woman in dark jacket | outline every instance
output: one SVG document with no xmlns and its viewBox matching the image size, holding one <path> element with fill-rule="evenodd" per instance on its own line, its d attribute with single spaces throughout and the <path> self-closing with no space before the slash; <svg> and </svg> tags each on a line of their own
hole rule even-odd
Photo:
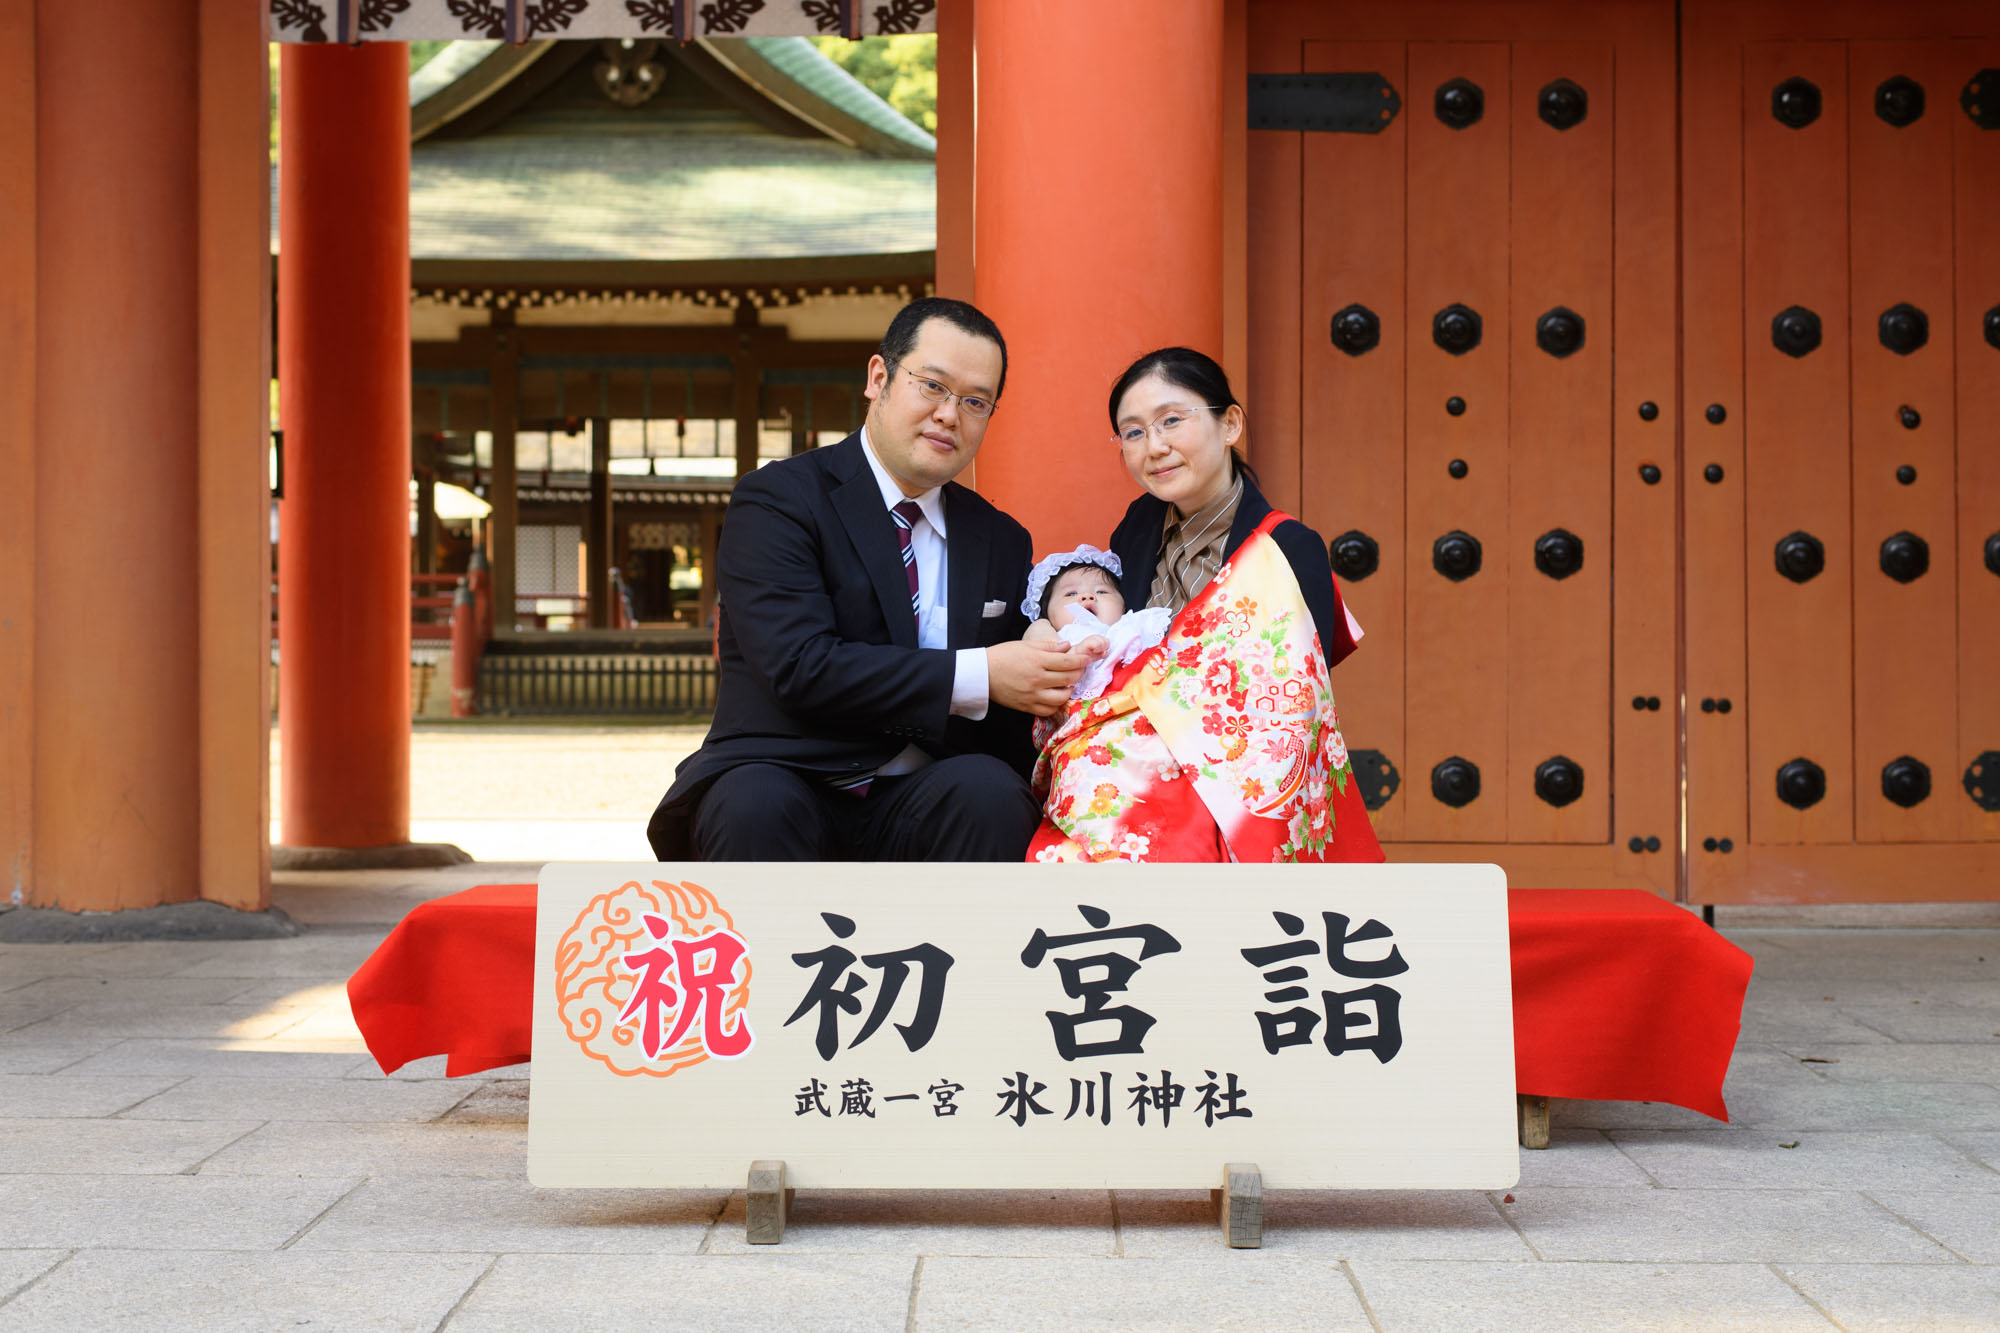
<svg viewBox="0 0 2000 1333">
<path fill-rule="evenodd" d="M 1126 607 L 1169 606 L 1176 615 L 1163 644 L 1120 670 L 1100 699 L 1074 703 L 1045 747 L 1038 778 L 1048 786 L 1047 816 L 1029 851 L 1038 860 L 1381 861 L 1339 729 L 1327 672 L 1355 648 L 1361 630 L 1344 608 L 1318 534 L 1269 506 L 1238 451 L 1246 416 L 1215 361 L 1187 348 L 1166 348 L 1143 357 L 1120 377 L 1110 397 L 1110 416 L 1126 469 L 1143 491 L 1112 536 Z"/>
</svg>

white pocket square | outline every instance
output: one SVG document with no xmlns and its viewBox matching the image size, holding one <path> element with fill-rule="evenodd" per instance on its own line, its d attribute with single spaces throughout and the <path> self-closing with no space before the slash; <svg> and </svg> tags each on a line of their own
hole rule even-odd
<svg viewBox="0 0 2000 1333">
<path fill-rule="evenodd" d="M 996 618 L 1003 614 L 1006 608 L 1006 602 L 998 600 L 983 602 L 981 614 L 982 619 L 987 618 Z"/>
</svg>

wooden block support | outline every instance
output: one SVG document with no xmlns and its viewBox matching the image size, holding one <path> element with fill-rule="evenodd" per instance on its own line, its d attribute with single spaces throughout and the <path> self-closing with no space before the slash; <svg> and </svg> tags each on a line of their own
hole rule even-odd
<svg viewBox="0 0 2000 1333">
<path fill-rule="evenodd" d="M 750 1244 L 777 1244 L 783 1239 L 792 1193 L 785 1187 L 785 1163 L 781 1160 L 758 1160 L 751 1163 L 746 1190 L 746 1242 Z"/>
<path fill-rule="evenodd" d="M 1230 1163 L 1225 1166 L 1225 1184 L 1223 1190 L 1212 1192 L 1218 1203 L 1219 1219 L 1225 1243 L 1229 1248 L 1260 1248 L 1262 1241 L 1263 1207 L 1263 1190 L 1260 1170 L 1254 1163 Z"/>
<path fill-rule="evenodd" d="M 1550 1124 L 1548 1097 L 1517 1093 L 1517 1111 L 1519 1142 L 1523 1148 L 1536 1150 L 1545 1149 L 1549 1146 Z"/>
</svg>

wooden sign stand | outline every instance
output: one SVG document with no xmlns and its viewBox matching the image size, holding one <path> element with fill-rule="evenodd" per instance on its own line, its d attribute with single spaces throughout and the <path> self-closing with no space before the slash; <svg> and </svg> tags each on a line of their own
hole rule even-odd
<svg viewBox="0 0 2000 1333">
<path fill-rule="evenodd" d="M 1224 1186 L 1210 1191 L 1211 1205 L 1215 1206 L 1224 1244 L 1230 1248 L 1261 1248 L 1263 1225 L 1263 1188 L 1261 1170 L 1253 1163 L 1228 1163 L 1223 1170 Z M 795 1191 L 785 1185 L 785 1164 L 782 1160 L 764 1159 L 751 1162 L 746 1185 L 746 1244 L 777 1244 L 782 1241 Z"/>
</svg>

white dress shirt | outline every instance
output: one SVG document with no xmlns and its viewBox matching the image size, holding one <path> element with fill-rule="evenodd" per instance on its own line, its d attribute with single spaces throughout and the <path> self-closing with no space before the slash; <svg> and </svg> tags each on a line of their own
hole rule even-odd
<svg viewBox="0 0 2000 1333">
<path fill-rule="evenodd" d="M 860 433 L 864 454 L 877 483 L 886 511 L 908 498 L 920 508 L 920 518 L 911 525 L 911 545 L 919 582 L 916 615 L 920 648 L 945 650 L 948 646 L 947 529 L 940 486 L 913 497 L 907 496 L 877 458 L 864 426 Z M 971 646 L 956 651 L 950 713 L 976 721 L 984 718 L 989 706 L 989 681 L 985 649 Z M 881 777 L 909 773 L 932 761 L 932 756 L 913 743 L 876 771 Z"/>
</svg>

